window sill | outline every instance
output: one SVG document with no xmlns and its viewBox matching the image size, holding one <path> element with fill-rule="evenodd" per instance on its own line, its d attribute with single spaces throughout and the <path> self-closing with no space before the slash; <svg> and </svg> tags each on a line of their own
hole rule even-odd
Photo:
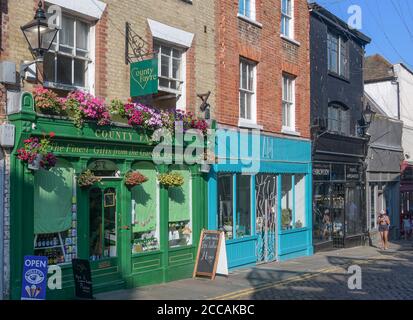
<svg viewBox="0 0 413 320">
<path fill-rule="evenodd" d="M 259 125 L 256 123 L 248 120 L 240 119 L 239 119 L 238 123 L 238 127 L 243 128 L 253 129 L 262 130 L 263 128 L 263 126 Z"/>
<path fill-rule="evenodd" d="M 44 87 L 53 89 L 69 91 L 80 90 L 88 92 L 89 91 L 87 87 L 82 87 L 67 85 L 51 82 L 44 81 Z"/>
<path fill-rule="evenodd" d="M 238 18 L 255 26 L 259 28 L 262 28 L 263 26 L 262 24 L 255 20 L 239 13 L 237 15 Z"/>
<path fill-rule="evenodd" d="M 297 46 L 301 46 L 301 43 L 293 39 L 282 34 L 280 35 L 282 39 L 286 41 L 291 43 L 292 44 Z"/>
<path fill-rule="evenodd" d="M 301 136 L 301 134 L 293 129 L 288 127 L 282 127 L 281 133 L 282 132 L 284 134 L 295 136 Z"/>
<path fill-rule="evenodd" d="M 328 71 L 328 75 L 338 79 L 344 81 L 348 83 L 350 83 L 350 80 L 349 79 L 334 72 L 330 71 Z"/>
</svg>

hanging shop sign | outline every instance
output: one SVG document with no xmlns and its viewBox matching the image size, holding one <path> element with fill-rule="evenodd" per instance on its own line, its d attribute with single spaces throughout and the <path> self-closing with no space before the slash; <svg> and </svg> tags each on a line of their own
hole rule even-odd
<svg viewBox="0 0 413 320">
<path fill-rule="evenodd" d="M 197 256 L 194 271 L 193 277 L 201 276 L 205 277 L 209 277 L 213 280 L 215 277 L 217 270 L 218 264 L 220 257 L 220 251 L 223 237 L 221 231 L 202 230 L 200 238 Z"/>
<path fill-rule="evenodd" d="M 84 299 L 94 299 L 93 295 L 92 284 L 91 271 L 90 264 L 88 260 L 80 259 L 73 259 L 72 261 L 73 273 L 75 285 L 75 294 L 77 298 Z"/>
<path fill-rule="evenodd" d="M 25 256 L 24 259 L 23 275 L 22 280 L 22 287 L 21 300 L 46 300 L 46 286 L 47 280 L 48 264 L 47 257 L 43 256 Z"/>
<path fill-rule="evenodd" d="M 158 92 L 158 59 L 151 59 L 135 62 L 130 64 L 130 93 L 131 97 L 135 97 L 153 94 Z"/>
</svg>

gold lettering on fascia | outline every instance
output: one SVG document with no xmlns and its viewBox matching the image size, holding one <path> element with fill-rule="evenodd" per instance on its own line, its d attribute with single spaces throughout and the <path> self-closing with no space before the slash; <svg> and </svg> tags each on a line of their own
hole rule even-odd
<svg viewBox="0 0 413 320">
<path fill-rule="evenodd" d="M 96 130 L 94 135 L 98 138 L 102 138 L 106 140 L 131 141 L 133 141 L 133 136 L 131 132 L 110 131 L 100 130 Z M 139 135 L 137 141 L 146 141 L 146 138 Z"/>
</svg>

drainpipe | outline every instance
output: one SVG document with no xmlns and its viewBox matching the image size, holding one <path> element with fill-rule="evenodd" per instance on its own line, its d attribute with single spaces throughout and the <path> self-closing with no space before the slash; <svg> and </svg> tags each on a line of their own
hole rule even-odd
<svg viewBox="0 0 413 320">
<path fill-rule="evenodd" d="M 396 78 L 392 81 L 392 84 L 396 85 L 397 89 L 397 114 L 398 120 L 401 120 L 401 107 L 400 90 L 400 83 L 398 79 L 398 77 L 394 77 Z"/>
</svg>

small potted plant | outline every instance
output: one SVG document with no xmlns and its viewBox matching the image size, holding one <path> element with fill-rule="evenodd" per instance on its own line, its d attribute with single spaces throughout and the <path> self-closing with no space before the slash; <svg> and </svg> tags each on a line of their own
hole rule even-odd
<svg viewBox="0 0 413 320">
<path fill-rule="evenodd" d="M 184 178 L 181 174 L 174 172 L 170 173 L 166 173 L 160 174 L 158 176 L 158 180 L 160 184 L 166 187 L 179 187 L 183 185 L 184 183 Z"/>
<path fill-rule="evenodd" d="M 292 213 L 291 209 L 283 209 L 282 211 L 282 215 L 281 220 L 282 228 L 285 230 L 287 230 L 291 228 Z"/>
<path fill-rule="evenodd" d="M 148 179 L 148 178 L 139 172 L 137 171 L 131 171 L 125 174 L 125 185 L 130 189 L 143 183 L 149 180 Z"/>
<path fill-rule="evenodd" d="M 48 136 L 44 134 L 42 140 L 37 137 L 32 137 L 24 141 L 24 147 L 17 150 L 17 157 L 23 162 L 28 164 L 28 168 L 32 170 L 38 170 L 42 168 L 46 170 L 49 170 L 55 166 L 57 162 L 57 157 L 50 151 L 50 138 L 53 138 L 55 134 L 52 131 Z"/>
<path fill-rule="evenodd" d="M 78 185 L 82 188 L 88 188 L 97 182 L 100 182 L 101 180 L 102 179 L 94 175 L 94 173 L 90 170 L 88 169 L 79 175 L 78 180 Z"/>
</svg>

